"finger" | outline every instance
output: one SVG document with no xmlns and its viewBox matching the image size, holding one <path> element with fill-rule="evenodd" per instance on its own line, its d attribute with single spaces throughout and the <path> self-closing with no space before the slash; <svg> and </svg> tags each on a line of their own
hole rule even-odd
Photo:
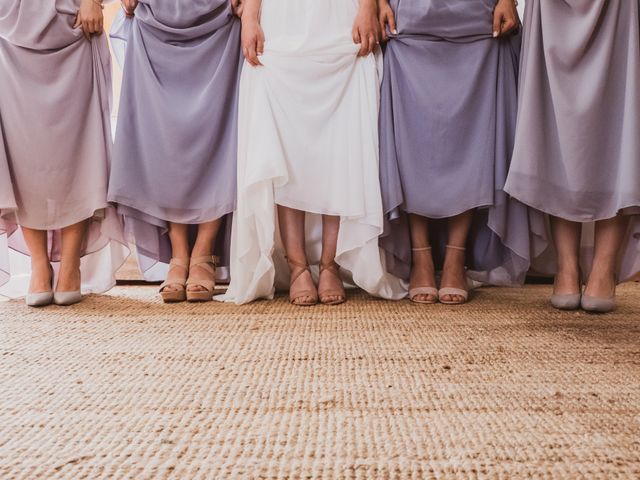
<svg viewBox="0 0 640 480">
<path fill-rule="evenodd" d="M 515 28 L 516 24 L 515 20 L 512 18 L 508 18 L 502 27 L 502 35 L 506 34 L 510 32 Z"/>
<path fill-rule="evenodd" d="M 494 11 L 493 24 L 493 32 L 492 34 L 493 38 L 497 38 L 500 34 L 502 21 L 502 13 L 497 11 L 495 13 Z"/>
<path fill-rule="evenodd" d="M 83 22 L 82 28 L 83 30 L 84 35 L 87 40 L 90 40 L 90 32 L 88 22 Z"/>
<path fill-rule="evenodd" d="M 398 34 L 396 25 L 395 16 L 393 13 L 389 13 L 388 16 L 388 22 L 390 30 L 393 35 L 397 35 Z"/>
<path fill-rule="evenodd" d="M 257 56 L 256 46 L 256 42 L 252 42 L 248 49 L 249 54 L 250 62 L 253 66 L 256 66 L 260 64 L 259 60 Z"/>
<path fill-rule="evenodd" d="M 369 54 L 373 52 L 376 48 L 379 43 L 380 42 L 376 39 L 376 35 L 370 34 L 369 39 L 368 37 L 369 43 L 369 48 L 368 52 Z"/>
<path fill-rule="evenodd" d="M 258 37 L 257 46 L 257 53 L 258 55 L 262 55 L 264 52 L 264 41 L 265 43 L 264 35 L 263 37 L 262 35 Z"/>
<path fill-rule="evenodd" d="M 79 14 L 77 14 L 74 22 L 73 27 L 75 29 L 81 26 L 82 24 L 81 20 L 80 19 Z"/>
<path fill-rule="evenodd" d="M 355 44 L 359 44 L 361 43 L 361 39 L 359 30 L 356 28 L 355 27 L 352 31 L 352 38 Z"/>
<path fill-rule="evenodd" d="M 369 48 L 369 42 L 367 37 L 361 35 L 361 40 L 360 47 L 358 55 L 361 56 L 365 56 L 368 54 Z"/>
</svg>

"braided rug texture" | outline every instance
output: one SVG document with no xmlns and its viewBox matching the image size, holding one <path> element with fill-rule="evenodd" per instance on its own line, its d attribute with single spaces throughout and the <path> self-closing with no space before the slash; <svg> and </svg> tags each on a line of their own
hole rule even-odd
<svg viewBox="0 0 640 480">
<path fill-rule="evenodd" d="M 349 303 L 336 307 L 294 308 L 283 298 L 240 307 L 218 303 L 163 305 L 155 294 L 156 287 L 119 286 L 106 296 L 90 296 L 79 306 L 29 309 L 20 302 L 0 303 L 0 479 L 192 479 L 243 478 L 270 479 L 302 478 L 389 479 L 455 478 L 640 478 L 640 284 L 628 284 L 619 288 L 619 310 L 607 316 L 555 311 L 547 305 L 550 286 L 531 286 L 521 289 L 480 289 L 470 304 L 461 307 L 431 306 L 386 302 L 352 292 Z"/>
</svg>

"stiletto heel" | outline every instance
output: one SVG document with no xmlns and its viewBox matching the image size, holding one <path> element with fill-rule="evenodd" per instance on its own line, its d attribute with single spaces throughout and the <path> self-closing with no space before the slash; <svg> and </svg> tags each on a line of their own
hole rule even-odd
<svg viewBox="0 0 640 480">
<path fill-rule="evenodd" d="M 408 293 L 410 301 L 415 303 L 422 304 L 434 304 L 438 302 L 438 289 L 434 287 L 430 286 L 421 286 L 419 287 L 411 288 Z M 427 246 L 429 247 L 411 248 L 412 252 L 431 252 L 432 248 L 431 246 Z M 417 297 L 421 295 L 429 295 L 433 297 L 433 300 L 418 300 Z"/>
<path fill-rule="evenodd" d="M 167 275 L 167 280 L 160 285 L 159 292 L 162 298 L 165 303 L 171 303 L 182 302 L 186 300 L 186 289 L 187 275 L 181 276 L 176 278 L 170 279 L 172 269 L 176 267 L 180 267 L 184 269 L 188 272 L 189 266 L 189 258 L 183 259 L 171 258 L 169 272 Z M 176 289 L 172 291 L 165 291 L 166 286 Z"/>
<path fill-rule="evenodd" d="M 322 304 L 329 305 L 336 305 L 344 303 L 346 300 L 346 295 L 339 273 L 339 265 L 334 261 L 327 264 L 320 264 L 320 274 L 327 270 L 339 279 L 341 284 L 341 289 L 330 289 L 318 290 L 319 299 Z M 327 297 L 340 297 L 335 300 L 323 300 Z"/>
<path fill-rule="evenodd" d="M 439 288 L 438 295 L 439 299 L 441 303 L 448 305 L 460 305 L 466 303 L 469 295 L 468 290 L 458 288 L 450 287 Z M 461 301 L 451 301 L 453 300 L 445 301 L 441 298 L 446 295 L 453 296 L 459 296 L 464 299 Z M 466 248 L 452 245 L 446 245 L 446 248 L 461 251 L 466 253 Z"/>
<path fill-rule="evenodd" d="M 186 283 L 186 298 L 188 302 L 207 302 L 212 300 L 215 288 L 215 283 L 216 267 L 219 261 L 219 257 L 212 255 L 206 255 L 192 258 L 190 264 L 190 273 L 188 281 Z M 210 277 L 209 279 L 192 279 L 191 272 L 194 267 L 198 267 L 206 271 Z M 204 291 L 195 291 L 189 290 L 189 286 L 199 286 L 205 289 Z"/>
<path fill-rule="evenodd" d="M 289 298 L 291 303 L 298 306 L 312 306 L 318 304 L 318 293 L 316 289 L 313 290 L 309 289 L 297 290 L 292 289 L 293 285 L 304 272 L 309 272 L 309 275 L 311 275 L 308 264 L 294 261 L 287 257 L 287 262 L 292 266 L 297 267 L 297 270 L 292 268 L 290 284 L 290 289 Z M 297 301 L 303 297 L 311 297 L 312 300 L 304 302 Z"/>
</svg>

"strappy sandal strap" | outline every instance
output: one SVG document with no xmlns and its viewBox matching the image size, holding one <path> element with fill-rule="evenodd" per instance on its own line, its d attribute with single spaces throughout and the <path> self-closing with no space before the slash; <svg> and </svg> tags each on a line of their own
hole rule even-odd
<svg viewBox="0 0 640 480">
<path fill-rule="evenodd" d="M 167 287 L 176 287 L 184 289 L 186 285 L 187 279 L 187 275 L 182 276 L 171 279 L 168 278 L 160 285 L 159 290 L 161 292 Z M 172 268 L 176 267 L 180 267 L 184 269 L 188 272 L 189 268 L 190 260 L 189 258 L 184 259 L 178 258 L 171 258 L 169 265 L 169 272 L 166 277 L 169 277 L 171 273 Z"/>
<path fill-rule="evenodd" d="M 295 261 L 289 258 L 290 257 L 285 257 L 288 263 L 294 266 L 299 268 L 292 272 L 291 275 L 290 284 L 292 284 L 306 271 L 310 272 L 310 268 L 308 263 L 304 263 Z"/>
<path fill-rule="evenodd" d="M 215 288 L 215 281 L 216 267 L 219 262 L 219 257 L 212 255 L 207 255 L 205 256 L 191 257 L 190 269 L 197 267 L 201 268 L 211 275 L 212 279 L 193 279 L 189 278 L 186 283 L 187 288 L 190 286 L 199 286 L 204 288 L 211 293 Z"/>
<path fill-rule="evenodd" d="M 468 300 L 469 292 L 463 289 L 450 287 L 442 287 L 438 293 L 440 298 L 446 295 L 453 296 L 460 296 L 465 300 L 462 302 L 455 302 L 451 301 L 447 302 L 441 300 L 441 302 L 451 304 L 458 304 L 466 302 Z"/>
<path fill-rule="evenodd" d="M 430 251 L 432 250 L 432 246 L 427 246 L 425 247 L 421 247 L 411 248 L 412 253 L 413 252 L 417 252 Z"/>
<path fill-rule="evenodd" d="M 342 284 L 342 280 L 339 273 L 340 266 L 334 261 L 319 265 L 320 275 L 325 271 L 332 273 Z M 338 289 L 334 288 L 329 289 L 325 289 L 318 293 L 321 298 L 323 297 L 332 296 L 344 297 L 345 295 L 344 287 Z"/>
<path fill-rule="evenodd" d="M 292 269 L 290 281 L 290 293 L 289 297 L 291 302 L 294 303 L 298 299 L 302 297 L 311 297 L 317 299 L 318 292 L 315 290 L 308 289 L 296 291 L 295 294 L 295 298 L 291 293 L 291 287 L 302 274 L 306 272 L 310 272 L 310 268 L 308 263 L 304 263 L 293 260 L 288 257 L 285 257 L 288 263 L 293 266 L 298 268 L 296 270 Z"/>
</svg>

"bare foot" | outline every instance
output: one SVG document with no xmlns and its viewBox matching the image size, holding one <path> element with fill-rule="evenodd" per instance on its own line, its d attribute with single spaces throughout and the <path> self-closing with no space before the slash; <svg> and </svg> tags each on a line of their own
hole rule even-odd
<svg viewBox="0 0 640 480">
<path fill-rule="evenodd" d="M 33 262 L 30 280 L 29 293 L 41 293 L 50 292 L 52 289 L 52 277 L 53 273 L 50 264 L 47 260 L 42 262 Z"/>
<path fill-rule="evenodd" d="M 317 289 L 313 281 L 313 279 L 306 263 L 294 261 L 288 258 L 292 282 L 291 280 L 289 296 L 292 304 L 306 306 L 316 304 L 318 299 Z"/>
<path fill-rule="evenodd" d="M 412 253 L 412 265 L 410 277 L 410 289 L 422 287 L 431 287 L 436 288 L 435 268 L 430 248 L 429 250 L 414 250 Z M 417 294 L 413 299 L 414 301 L 421 302 L 436 302 L 436 296 L 431 294 Z"/>
<path fill-rule="evenodd" d="M 468 287 L 465 268 L 466 252 L 462 250 L 447 248 L 442 274 L 441 284 L 440 288 L 455 288 L 467 291 Z M 464 303 L 466 300 L 464 296 L 445 294 L 440 299 L 446 302 Z"/>
<path fill-rule="evenodd" d="M 183 290 L 177 285 L 182 283 L 187 276 L 189 271 L 187 267 L 175 264 L 172 264 L 168 272 L 166 279 L 167 285 L 162 290 L 162 292 L 175 292 Z"/>
<path fill-rule="evenodd" d="M 189 273 L 189 280 L 192 282 L 205 281 L 209 281 L 213 280 L 212 276 L 210 272 L 205 266 L 207 264 L 201 264 L 199 265 L 194 265 L 190 268 Z M 187 291 L 196 292 L 206 292 L 207 290 L 205 287 L 196 283 L 197 284 L 191 284 L 187 287 Z"/>
<path fill-rule="evenodd" d="M 342 303 L 347 299 L 342 280 L 339 275 L 339 266 L 333 262 L 321 267 L 321 271 L 319 279 L 318 290 L 321 303 L 326 304 L 335 304 Z"/>
</svg>

